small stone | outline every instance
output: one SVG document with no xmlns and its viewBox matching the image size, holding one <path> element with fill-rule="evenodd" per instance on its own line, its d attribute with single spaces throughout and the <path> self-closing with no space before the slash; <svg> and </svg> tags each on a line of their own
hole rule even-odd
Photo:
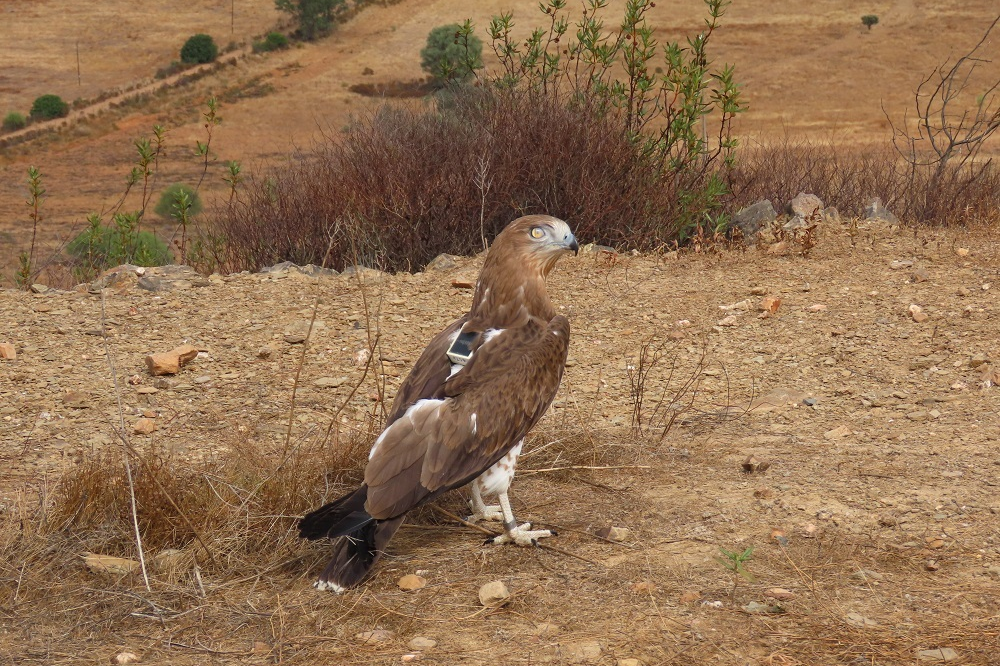
<svg viewBox="0 0 1000 666">
<path fill-rule="evenodd" d="M 257 352 L 257 358 L 262 360 L 266 360 L 271 357 L 275 350 L 269 347 L 261 347 Z"/>
<path fill-rule="evenodd" d="M 457 257 L 451 254 L 441 253 L 426 265 L 426 270 L 446 270 L 454 268 L 457 264 L 456 261 Z"/>
<path fill-rule="evenodd" d="M 969 289 L 965 287 L 961 287 L 957 290 L 957 294 L 962 297 L 966 297 L 970 295 L 970 293 L 971 293 Z"/>
<path fill-rule="evenodd" d="M 756 296 L 762 296 L 767 295 L 769 290 L 765 287 L 754 287 L 750 289 L 750 294 Z"/>
<path fill-rule="evenodd" d="M 43 294 L 49 291 L 49 287 L 46 285 L 38 283 L 34 283 L 30 287 L 31 292 L 37 294 Z"/>
<path fill-rule="evenodd" d="M 734 315 L 729 315 L 718 322 L 718 326 L 730 327 L 738 325 L 738 318 Z"/>
<path fill-rule="evenodd" d="M 105 555 L 90 553 L 83 553 L 84 565 L 94 573 L 114 575 L 125 575 L 139 570 L 141 566 L 139 562 L 134 560 Z"/>
<path fill-rule="evenodd" d="M 345 376 L 335 378 L 331 377 L 322 377 L 314 381 L 313 385 L 319 388 L 335 388 L 344 384 L 349 379 Z"/>
<path fill-rule="evenodd" d="M 755 601 L 750 601 L 749 603 L 742 607 L 745 612 L 752 614 L 763 614 L 776 612 L 773 606 Z"/>
<path fill-rule="evenodd" d="M 475 285 L 475 282 L 471 280 L 463 278 L 456 278 L 451 281 L 451 286 L 456 288 L 465 289 L 473 289 Z"/>
<path fill-rule="evenodd" d="M 133 433 L 141 435 L 147 435 L 156 431 L 158 427 L 152 419 L 143 417 L 137 420 L 133 428 Z"/>
<path fill-rule="evenodd" d="M 641 660 L 634 658 L 621 658 L 616 661 L 616 666 L 644 666 L 644 664 Z"/>
<path fill-rule="evenodd" d="M 977 368 L 989 362 L 989 358 L 986 354 L 982 353 L 977 353 L 970 358 L 969 363 L 970 368 Z"/>
<path fill-rule="evenodd" d="M 890 263 L 890 268 L 894 270 L 900 270 L 900 269 L 912 267 L 914 261 L 906 260 L 895 260 Z"/>
<path fill-rule="evenodd" d="M 958 659 L 958 654 L 953 648 L 934 648 L 936 649 L 921 650 L 917 651 L 916 656 L 918 660 L 925 661 L 949 662 Z"/>
<path fill-rule="evenodd" d="M 788 589 L 775 587 L 767 589 L 764 593 L 764 596 L 781 601 L 786 601 L 794 598 L 795 594 Z"/>
<path fill-rule="evenodd" d="M 408 643 L 408 647 L 412 650 L 419 651 L 432 649 L 437 645 L 437 641 L 433 639 L 421 636 L 414 636 Z"/>
<path fill-rule="evenodd" d="M 626 541 L 630 536 L 630 529 L 622 527 L 610 526 L 609 527 L 602 529 L 597 532 L 597 535 L 610 541 L 621 542 Z"/>
<path fill-rule="evenodd" d="M 631 584 L 631 589 L 633 592 L 645 594 L 653 593 L 657 589 L 655 584 L 650 581 L 642 581 Z"/>
<path fill-rule="evenodd" d="M 773 314 L 777 312 L 782 302 L 780 298 L 772 296 L 768 296 L 761 301 L 760 308 L 761 311 Z"/>
<path fill-rule="evenodd" d="M 4 342 L 5 343 L 0 343 L 0 359 L 8 360 L 12 360 L 16 359 L 17 354 L 15 348 L 13 344 Z"/>
<path fill-rule="evenodd" d="M 510 598 L 510 593 L 505 584 L 501 581 L 493 581 L 483 585 L 479 591 L 479 598 L 482 605 L 488 607 L 499 607 L 505 604 Z"/>
<path fill-rule="evenodd" d="M 406 591 L 413 591 L 421 589 L 427 585 L 427 580 L 419 575 L 409 574 L 400 578 L 397 584 L 400 589 Z"/>
<path fill-rule="evenodd" d="M 928 315 L 924 313 L 921 307 L 915 304 L 911 304 L 908 309 L 909 312 L 913 320 L 918 323 L 922 323 L 928 319 Z"/>
<path fill-rule="evenodd" d="M 807 307 L 806 310 L 813 312 L 818 312 L 827 310 L 827 305 L 821 304 L 814 304 Z"/>
<path fill-rule="evenodd" d="M 701 593 L 697 591 L 691 590 L 687 590 L 689 591 L 682 592 L 678 599 L 682 603 L 693 603 L 697 601 L 701 598 Z"/>
<path fill-rule="evenodd" d="M 880 581 L 884 580 L 884 576 L 880 573 L 875 571 L 864 569 L 860 569 L 852 574 L 850 578 L 864 582 L 875 581 Z"/>
<path fill-rule="evenodd" d="M 198 349 L 192 345 L 186 344 L 165 352 L 148 355 L 145 360 L 150 373 L 155 376 L 179 373 L 180 368 L 195 358 L 198 354 Z"/>
<path fill-rule="evenodd" d="M 141 386 L 136 389 L 137 394 L 144 395 L 149 395 L 157 393 L 159 389 L 154 386 Z"/>
<path fill-rule="evenodd" d="M 955 253 L 960 257 L 964 257 L 968 256 L 970 252 L 969 248 L 960 247 L 955 249 Z"/>
<path fill-rule="evenodd" d="M 849 626 L 862 629 L 877 627 L 878 625 L 875 621 L 860 614 L 853 612 L 846 614 L 845 620 Z"/>
<path fill-rule="evenodd" d="M 376 629 L 374 630 L 366 631 L 355 634 L 354 638 L 364 644 L 370 644 L 383 643 L 391 640 L 395 638 L 395 633 L 389 630 L 381 629 Z"/>
<path fill-rule="evenodd" d="M 924 568 L 928 571 L 933 572 L 939 570 L 940 566 L 937 561 L 938 560 L 932 559 L 928 559 L 925 563 Z"/>
<path fill-rule="evenodd" d="M 423 657 L 420 653 L 411 653 L 409 654 L 405 654 L 401 656 L 401 661 L 404 663 L 408 663 L 419 660 Z"/>
<path fill-rule="evenodd" d="M 920 268 L 914 270 L 912 274 L 910 279 L 912 283 L 920 283 L 929 280 L 929 275 L 926 269 Z"/>
<path fill-rule="evenodd" d="M 304 343 L 306 339 L 306 335 L 303 333 L 290 333 L 283 336 L 284 341 L 289 344 L 300 344 Z"/>
<path fill-rule="evenodd" d="M 824 433 L 824 439 L 829 440 L 839 439 L 849 435 L 852 433 L 852 429 L 844 424 Z"/>
<path fill-rule="evenodd" d="M 577 643 L 570 643 L 563 646 L 563 654 L 567 657 L 570 662 L 582 662 L 593 663 L 598 662 L 601 658 L 603 650 L 601 644 L 597 641 L 582 641 Z"/>
<path fill-rule="evenodd" d="M 761 461 L 751 454 L 742 464 L 742 468 L 745 473 L 749 474 L 765 472 L 769 467 L 770 463 L 766 461 Z"/>
<path fill-rule="evenodd" d="M 129 652 L 120 652 L 111 660 L 113 664 L 131 664 L 140 662 L 140 658 L 135 653 Z"/>
<path fill-rule="evenodd" d="M 79 409 L 88 408 L 90 405 L 90 399 L 89 395 L 83 392 L 74 390 L 70 390 L 62 394 L 61 398 L 63 403 L 68 407 Z"/>
</svg>

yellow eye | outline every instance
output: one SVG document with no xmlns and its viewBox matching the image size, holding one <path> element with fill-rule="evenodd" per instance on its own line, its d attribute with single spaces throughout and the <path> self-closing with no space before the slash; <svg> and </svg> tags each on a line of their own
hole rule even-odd
<svg viewBox="0 0 1000 666">
<path fill-rule="evenodd" d="M 531 237 L 535 239 L 541 239 L 544 235 L 544 230 L 539 227 L 533 227 L 530 231 Z"/>
</svg>

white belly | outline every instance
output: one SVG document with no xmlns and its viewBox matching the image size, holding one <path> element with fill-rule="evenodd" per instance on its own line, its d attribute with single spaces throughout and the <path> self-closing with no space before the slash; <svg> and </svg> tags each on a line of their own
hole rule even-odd
<svg viewBox="0 0 1000 666">
<path fill-rule="evenodd" d="M 516 445 L 501 459 L 474 481 L 483 496 L 490 496 L 499 494 L 507 491 L 515 474 L 516 463 L 523 446 L 523 440 Z"/>
</svg>

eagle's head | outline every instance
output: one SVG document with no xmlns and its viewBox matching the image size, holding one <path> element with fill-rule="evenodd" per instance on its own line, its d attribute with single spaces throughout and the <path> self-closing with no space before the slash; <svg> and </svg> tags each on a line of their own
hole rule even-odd
<svg viewBox="0 0 1000 666">
<path fill-rule="evenodd" d="M 569 252 L 578 253 L 579 245 L 567 223 L 557 218 L 546 215 L 530 215 L 518 219 L 508 225 L 496 239 L 490 250 L 490 254 L 515 254 L 522 266 L 544 277 L 551 271 L 560 257 Z"/>
</svg>

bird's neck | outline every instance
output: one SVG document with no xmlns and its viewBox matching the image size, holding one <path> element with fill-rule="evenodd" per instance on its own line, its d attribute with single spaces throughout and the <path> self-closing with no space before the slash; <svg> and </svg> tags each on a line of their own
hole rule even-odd
<svg viewBox="0 0 1000 666">
<path fill-rule="evenodd" d="M 548 321 L 556 314 L 548 296 L 545 284 L 546 267 L 520 264 L 507 266 L 499 262 L 488 262 L 482 269 L 474 294 L 470 320 L 488 316 L 499 320 L 488 325 L 499 328 L 515 325 L 516 321 L 526 316 L 538 317 Z"/>
</svg>

